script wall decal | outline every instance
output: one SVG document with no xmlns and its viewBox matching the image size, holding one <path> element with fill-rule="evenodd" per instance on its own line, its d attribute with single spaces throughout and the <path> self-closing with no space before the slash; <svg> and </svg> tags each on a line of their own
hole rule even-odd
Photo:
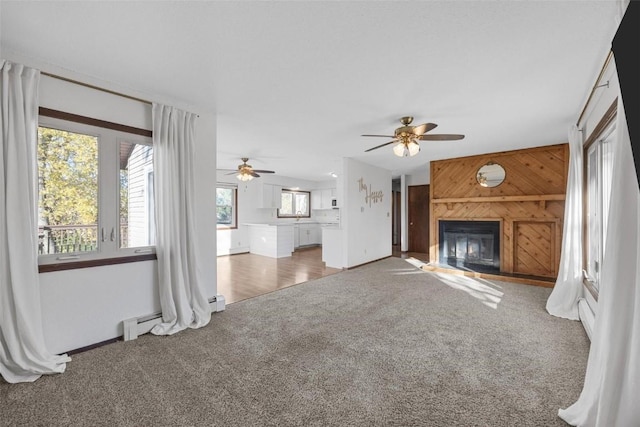
<svg viewBox="0 0 640 427">
<path fill-rule="evenodd" d="M 379 190 L 380 191 L 373 191 L 371 188 L 371 184 L 367 185 L 362 177 L 357 180 L 359 192 L 365 192 L 364 200 L 370 207 L 374 204 L 378 203 L 382 203 L 383 199 L 383 191 Z"/>
</svg>

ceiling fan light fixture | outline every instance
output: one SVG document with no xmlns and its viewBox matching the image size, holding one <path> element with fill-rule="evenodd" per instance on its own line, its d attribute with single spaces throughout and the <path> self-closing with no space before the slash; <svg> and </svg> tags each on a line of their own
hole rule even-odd
<svg viewBox="0 0 640 427">
<path fill-rule="evenodd" d="M 420 147 L 418 143 L 414 141 L 412 141 L 406 145 L 409 152 L 409 155 L 412 156 L 416 155 L 420 151 Z"/>
<path fill-rule="evenodd" d="M 393 151 L 396 156 L 401 157 L 405 157 L 417 155 L 420 150 L 419 144 L 414 141 L 406 142 L 402 141 L 404 142 L 400 142 L 393 147 Z"/>
<path fill-rule="evenodd" d="M 481 173 L 478 173 L 478 180 L 479 184 L 483 187 L 488 187 L 487 179 L 483 172 L 479 172 Z"/>
<path fill-rule="evenodd" d="M 400 119 L 403 126 L 395 129 L 393 136 L 374 134 L 363 134 L 364 137 L 378 137 L 391 138 L 391 141 L 381 144 L 365 150 L 367 152 L 393 144 L 393 151 L 396 156 L 402 157 L 413 156 L 419 153 L 420 150 L 419 141 L 435 141 L 458 140 L 463 139 L 465 135 L 457 134 L 425 134 L 438 126 L 434 123 L 426 123 L 416 126 L 411 126 L 414 117 L 407 116 Z"/>
<path fill-rule="evenodd" d="M 400 142 L 393 147 L 393 151 L 396 156 L 400 157 L 404 157 L 409 155 L 408 151 L 404 143 Z"/>
<path fill-rule="evenodd" d="M 249 181 L 253 179 L 253 177 L 251 174 L 245 173 L 240 173 L 237 175 L 237 179 L 244 182 Z"/>
<path fill-rule="evenodd" d="M 275 173 L 274 171 L 253 169 L 252 166 L 247 163 L 249 159 L 244 157 L 240 159 L 244 162 L 239 165 L 236 171 L 230 172 L 225 175 L 231 175 L 236 174 L 237 179 L 244 182 L 252 180 L 254 178 L 258 178 L 261 176 L 257 173 Z"/>
</svg>

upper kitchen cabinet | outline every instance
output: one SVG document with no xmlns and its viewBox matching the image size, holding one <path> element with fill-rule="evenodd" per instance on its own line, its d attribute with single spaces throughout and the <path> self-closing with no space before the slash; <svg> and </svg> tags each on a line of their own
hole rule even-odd
<svg viewBox="0 0 640 427">
<path fill-rule="evenodd" d="M 260 184 L 259 189 L 261 197 L 259 197 L 260 205 L 259 207 L 264 208 L 281 209 L 281 200 L 282 186 L 278 185 L 270 184 L 264 182 Z"/>
<path fill-rule="evenodd" d="M 321 209 L 331 209 L 333 206 L 332 201 L 336 196 L 336 188 L 331 188 L 329 189 L 323 189 L 313 190 L 311 193 L 311 208 L 316 210 Z"/>
</svg>

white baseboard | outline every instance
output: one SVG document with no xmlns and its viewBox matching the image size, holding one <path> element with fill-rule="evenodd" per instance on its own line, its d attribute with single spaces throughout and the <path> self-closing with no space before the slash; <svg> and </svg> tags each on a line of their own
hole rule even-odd
<svg viewBox="0 0 640 427">
<path fill-rule="evenodd" d="M 162 313 L 158 312 L 150 315 L 123 320 L 123 329 L 124 341 L 134 340 L 139 336 L 148 333 L 156 325 L 162 322 Z M 224 311 L 225 307 L 225 299 L 223 295 L 217 295 L 209 299 L 209 304 L 212 313 L 217 312 Z"/>
<path fill-rule="evenodd" d="M 221 256 L 232 255 L 243 253 L 249 253 L 251 248 L 247 247 L 240 247 L 238 248 L 234 248 L 224 249 L 218 250 L 217 255 L 217 256 Z"/>
<path fill-rule="evenodd" d="M 595 320 L 595 316 L 586 299 L 581 298 L 578 303 L 579 316 L 585 330 L 590 340 L 592 335 Z"/>
</svg>

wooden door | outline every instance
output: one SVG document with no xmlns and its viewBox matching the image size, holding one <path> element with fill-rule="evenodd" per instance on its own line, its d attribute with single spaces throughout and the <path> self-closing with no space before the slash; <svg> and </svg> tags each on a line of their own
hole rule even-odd
<svg viewBox="0 0 640 427">
<path fill-rule="evenodd" d="M 400 213 L 401 193 L 397 191 L 393 191 L 392 206 L 392 245 L 396 246 L 400 245 L 400 236 L 401 232 L 400 221 Z"/>
<path fill-rule="evenodd" d="M 416 186 L 408 186 L 408 249 L 410 252 L 429 253 L 429 185 L 420 185 Z"/>
</svg>

